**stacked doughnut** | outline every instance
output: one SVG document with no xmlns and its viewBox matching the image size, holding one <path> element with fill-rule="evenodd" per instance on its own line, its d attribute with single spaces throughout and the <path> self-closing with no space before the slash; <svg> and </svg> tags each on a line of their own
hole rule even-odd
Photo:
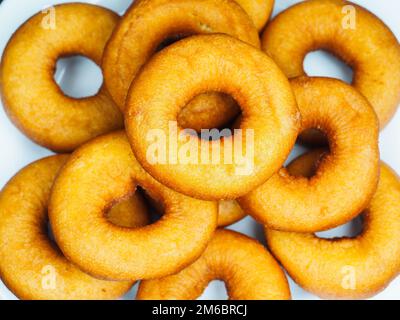
<svg viewBox="0 0 400 320">
<path fill-rule="evenodd" d="M 113 299 L 121 297 L 140 279 L 137 299 L 194 299 L 200 296 L 211 280 L 224 280 L 230 299 L 290 299 L 291 295 L 284 269 L 304 289 L 326 298 L 367 298 L 384 289 L 400 273 L 400 180 L 389 166 L 380 161 L 378 142 L 379 132 L 393 116 L 400 101 L 400 44 L 386 25 L 366 9 L 343 0 L 310 0 L 294 5 L 267 23 L 273 8 L 273 0 L 136 0 L 122 17 L 95 5 L 74 3 L 55 6 L 57 28 L 43 29 L 41 12 L 26 21 L 13 35 L 3 53 L 0 68 L 0 90 L 4 107 L 11 120 L 32 140 L 58 154 L 34 162 L 17 173 L 0 192 L 0 277 L 8 288 L 21 299 Z M 52 77 L 59 57 L 83 54 L 103 68 L 104 84 L 95 96 L 79 99 L 66 96 Z M 302 63 L 307 53 L 318 49 L 329 50 L 354 69 L 354 78 L 351 86 L 337 79 L 306 76 Z M 264 226 L 267 246 L 239 233 L 223 229 L 249 214 Z M 363 218 L 363 232 L 357 236 L 322 240 L 315 233 L 340 226 L 359 216 Z M 285 162 L 297 141 L 311 149 L 284 167 Z"/>
</svg>

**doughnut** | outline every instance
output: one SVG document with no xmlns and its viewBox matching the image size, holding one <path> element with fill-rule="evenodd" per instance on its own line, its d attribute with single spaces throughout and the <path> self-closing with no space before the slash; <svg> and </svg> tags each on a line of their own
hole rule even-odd
<svg viewBox="0 0 400 320">
<path fill-rule="evenodd" d="M 386 165 L 381 163 L 380 179 L 377 191 L 364 213 L 364 229 L 361 235 L 354 238 L 326 239 L 319 238 L 313 234 L 306 234 L 267 230 L 266 232 L 269 248 L 295 281 L 306 290 L 324 298 L 339 298 L 352 299 L 366 298 L 374 295 L 385 288 L 398 274 L 400 270 L 400 181 L 394 172 Z M 311 158 L 306 159 L 302 157 L 293 163 L 303 162 L 303 167 L 312 166 Z M 291 170 L 292 165 L 287 168 Z"/>
<path fill-rule="evenodd" d="M 250 17 L 258 30 L 260 31 L 263 29 L 271 15 L 274 5 L 274 0 L 235 0 L 246 12 Z"/>
<path fill-rule="evenodd" d="M 291 296 L 286 276 L 280 266 L 266 249 L 255 240 L 234 231 L 222 230 L 217 230 L 201 257 L 191 265 L 176 274 L 159 279 L 141 281 L 136 299 L 147 300 L 193 300 L 200 296 L 210 281 L 217 279 L 225 282 L 229 298 L 233 300 L 289 300 Z"/>
<path fill-rule="evenodd" d="M 179 271 L 199 257 L 204 250 L 216 227 L 217 221 L 217 206 L 215 202 L 197 200 L 175 192 L 160 184 L 144 171 L 133 155 L 128 141 L 124 132 L 116 132 L 95 139 L 75 151 L 60 173 L 54 185 L 49 208 L 49 215 L 55 238 L 64 255 L 86 272 L 97 277 L 118 280 L 132 280 L 162 277 Z M 104 211 L 115 201 L 133 193 L 139 184 L 152 198 L 164 205 L 165 213 L 160 220 L 143 228 L 129 229 L 110 224 L 104 216 Z"/>
<path fill-rule="evenodd" d="M 123 119 L 122 115 L 103 85 L 95 96 L 78 99 L 67 96 L 61 90 L 53 78 L 56 63 L 59 58 L 74 55 L 84 55 L 100 65 L 105 45 L 119 19 L 117 15 L 111 11 L 94 5 L 73 3 L 55 6 L 56 22 L 55 29 L 43 28 L 43 21 L 44 17 L 42 13 L 38 13 L 22 25 L 11 38 L 4 52 L 0 67 L 0 91 L 5 110 L 10 118 L 19 129 L 31 139 L 40 145 L 57 152 L 70 152 L 85 142 L 97 136 L 123 127 Z"/>
<path fill-rule="evenodd" d="M 233 200 L 220 200 L 222 201 L 218 201 L 218 226 L 221 227 L 227 226 L 237 222 L 245 217 L 246 215 L 245 213 L 240 206 L 237 201 Z"/>
<path fill-rule="evenodd" d="M 128 281 L 122 282 L 98 280 L 82 272 L 64 257 L 47 235 L 47 206 L 52 184 L 60 168 L 66 161 L 69 156 L 59 155 L 45 158 L 31 164 L 22 170 L 5 186 L 0 195 L 0 276 L 7 287 L 21 299 L 107 299 L 118 298 L 130 289 L 132 282 Z M 137 215 L 135 223 L 129 226 L 141 226 L 148 221 L 148 215 L 144 210 L 133 211 L 121 210 L 120 205 L 112 209 L 114 221 L 118 222 L 117 215 L 127 221 L 126 215 L 133 216 Z M 139 208 L 138 201 L 125 200 L 124 208 L 132 207 Z"/>
<path fill-rule="evenodd" d="M 361 210 L 367 206 L 376 189 L 379 175 L 378 122 L 376 115 L 369 103 L 360 93 L 350 86 L 339 80 L 327 78 L 314 78 L 302 77 L 290 80 L 302 118 L 301 128 L 300 132 L 314 127 L 325 133 L 328 138 L 331 152 L 321 160 L 315 174 L 309 178 L 290 175 L 286 168 L 282 168 L 274 176 L 261 186 L 238 200 L 241 207 L 250 215 L 270 228 L 283 231 L 304 232 L 313 232 L 329 229 L 345 223 L 358 215 Z"/>
<path fill-rule="evenodd" d="M 273 10 L 274 4 L 274 0 L 235 0 L 235 2 L 241 6 L 244 11 L 248 14 L 256 28 L 260 31 L 263 29 L 271 15 Z M 145 0 L 136 0 L 135 3 L 139 2 Z M 222 2 L 224 1 L 219 1 Z"/>
<path fill-rule="evenodd" d="M 365 96 L 374 108 L 378 116 L 381 129 L 389 122 L 398 107 L 400 100 L 400 46 L 395 36 L 380 19 L 365 9 L 353 3 L 341 0 L 313 0 L 302 2 L 291 7 L 280 14 L 269 23 L 262 36 L 262 49 L 273 59 L 289 78 L 305 75 L 303 64 L 304 58 L 309 52 L 321 49 L 329 51 L 353 68 L 354 74 L 352 85 Z"/>
<path fill-rule="evenodd" d="M 135 156 L 144 168 L 156 179 L 170 188 L 187 195 L 204 200 L 226 200 L 235 199 L 247 193 L 264 182 L 277 171 L 284 162 L 295 142 L 300 124 L 297 106 L 289 83 L 281 71 L 269 57 L 254 47 L 227 35 L 198 35 L 179 41 L 160 52 L 145 66 L 133 82 L 126 103 L 125 121 L 127 133 Z M 179 110 L 196 95 L 216 90 L 229 94 L 242 106 L 243 114 L 239 132 L 234 131 L 232 136 L 210 141 L 189 134 L 185 131 L 179 130 L 180 139 L 175 139 L 173 128 Z M 156 155 L 150 152 L 154 149 L 153 134 L 163 137 L 157 144 L 172 152 L 167 153 L 160 150 Z M 185 162 L 184 156 L 174 157 L 174 150 L 182 155 L 189 148 L 190 159 Z M 224 155 L 231 145 L 231 159 Z M 244 157 L 243 161 L 237 159 L 240 152 Z"/>
<path fill-rule="evenodd" d="M 106 47 L 103 59 L 104 76 L 106 85 L 114 100 L 123 112 L 125 108 L 125 101 L 130 84 L 141 68 L 157 51 L 160 47 L 181 38 L 196 34 L 213 33 L 225 33 L 260 48 L 260 42 L 257 30 L 249 17 L 235 1 L 227 0 L 142 0 L 132 5 L 116 28 Z M 179 118 L 181 126 L 199 130 L 203 128 L 218 128 L 233 119 L 238 113 L 240 109 L 232 98 L 214 92 L 210 92 L 205 95 L 193 98 L 183 110 Z M 240 1 L 252 12 L 257 8 L 269 7 L 269 1 L 262 0 L 250 6 L 248 1 Z M 261 12 L 256 16 L 268 13 L 266 8 L 265 12 Z M 265 19 L 257 16 L 257 21 Z"/>
</svg>

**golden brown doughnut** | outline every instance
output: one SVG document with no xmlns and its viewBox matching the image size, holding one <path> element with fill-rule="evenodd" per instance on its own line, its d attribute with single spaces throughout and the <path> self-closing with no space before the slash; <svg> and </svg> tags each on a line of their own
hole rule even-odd
<svg viewBox="0 0 400 320">
<path fill-rule="evenodd" d="M 180 37 L 190 35 L 209 33 L 226 33 L 253 45 L 259 47 L 260 43 L 257 31 L 248 16 L 234 0 L 186 0 L 182 1 L 172 0 L 142 0 L 133 4 L 124 15 L 115 29 L 105 49 L 103 60 L 105 83 L 114 100 L 121 109 L 125 111 L 125 100 L 131 83 L 141 68 L 154 54 L 163 42 L 173 37 Z"/>
<path fill-rule="evenodd" d="M 364 230 L 358 237 L 352 238 L 321 239 L 312 234 L 294 233 L 266 230 L 268 245 L 273 253 L 296 282 L 305 289 L 321 297 L 334 298 L 366 298 L 376 294 L 387 286 L 393 278 L 397 276 L 400 270 L 400 181 L 396 174 L 386 165 L 382 163 L 380 180 L 377 191 L 368 207 L 364 212 Z M 312 156 L 307 159 L 301 157 L 288 167 L 289 172 L 296 163 L 302 163 L 296 170 L 313 166 Z M 314 153 L 314 160 L 319 157 L 318 153 Z"/>
<path fill-rule="evenodd" d="M 56 22 L 55 29 L 43 28 L 42 23 L 44 17 L 42 13 L 38 13 L 22 25 L 11 38 L 4 52 L 0 68 L 0 91 L 5 109 L 11 119 L 26 135 L 37 143 L 54 151 L 59 152 L 71 151 L 80 145 L 96 136 L 121 128 L 123 124 L 123 116 L 113 102 L 104 85 L 97 94 L 88 98 L 76 99 L 65 95 L 58 86 L 53 77 L 57 60 L 62 57 L 73 55 L 82 55 L 92 59 L 95 63 L 100 64 L 104 47 L 114 28 L 119 18 L 116 14 L 109 10 L 94 5 L 73 3 L 55 6 Z"/>
<path fill-rule="evenodd" d="M 246 215 L 236 200 L 220 200 L 222 201 L 218 201 L 218 226 L 221 227 L 227 226 L 237 222 L 245 217 Z"/>
<path fill-rule="evenodd" d="M 249 16 L 258 30 L 261 31 L 264 27 L 272 13 L 274 5 L 274 0 L 235 0 Z M 136 0 L 135 3 L 136 3 L 144 0 Z"/>
<path fill-rule="evenodd" d="M 308 52 L 321 49 L 330 51 L 352 67 L 354 72 L 353 86 L 367 98 L 374 108 L 378 116 L 382 129 L 392 117 L 400 102 L 400 46 L 396 38 L 386 25 L 377 17 L 365 9 L 351 2 L 340 0 L 312 0 L 302 2 L 291 7 L 280 14 L 269 23 L 262 37 L 262 49 L 273 58 L 289 78 L 305 75 L 303 67 L 303 61 Z"/>
<path fill-rule="evenodd" d="M 53 182 L 60 168 L 68 158 L 65 154 L 42 159 L 29 165 L 12 178 L 0 194 L 0 276 L 8 288 L 21 299 L 110 299 L 120 297 L 132 286 L 132 282 L 119 282 L 98 280 L 82 272 L 64 257 L 47 235 L 47 204 Z M 146 212 L 141 211 L 133 212 L 124 211 L 126 215 L 138 215 L 142 218 L 136 226 L 140 226 L 145 222 Z M 121 209 L 115 208 L 114 212 Z M 120 213 L 120 218 L 125 215 Z"/>
<path fill-rule="evenodd" d="M 145 169 L 160 182 L 177 191 L 197 198 L 211 200 L 234 199 L 245 194 L 265 181 L 279 169 L 293 146 L 299 129 L 299 114 L 290 85 L 286 78 L 269 57 L 252 46 L 226 35 L 199 35 L 182 40 L 168 47 L 155 56 L 142 70 L 132 84 L 126 105 L 127 109 L 125 115 L 127 133 L 136 157 Z M 172 159 L 170 154 L 164 154 L 166 159 L 150 158 L 148 152 L 154 144 L 149 139 L 149 134 L 155 133 L 163 135 L 166 149 L 180 152 L 188 147 L 188 142 L 180 139 L 176 142 L 171 134 L 171 123 L 175 124 L 177 114 L 182 107 L 196 95 L 214 90 L 227 93 L 233 96 L 243 109 L 243 117 L 241 123 L 242 134 L 233 133 L 233 139 L 229 137 L 210 141 L 191 136 L 191 145 L 196 144 L 190 151 L 200 156 L 184 164 L 180 157 Z M 242 151 L 246 158 L 242 163 L 232 158 L 230 164 L 224 156 L 224 148 L 231 142 L 243 146 Z M 220 146 L 220 158 L 213 157 L 213 164 L 206 155 L 214 146 Z M 233 145 L 233 153 L 236 158 L 239 149 Z M 186 139 L 190 136 L 185 132 L 181 132 Z"/>
<path fill-rule="evenodd" d="M 142 0 L 134 3 L 126 13 L 114 32 L 106 48 L 103 60 L 103 65 L 106 85 L 114 100 L 123 112 L 125 108 L 125 101 L 130 84 L 141 68 L 154 54 L 165 41 L 176 40 L 182 37 L 198 34 L 213 33 L 225 33 L 260 48 L 260 42 L 257 30 L 249 17 L 235 1 L 227 0 Z M 181 127 L 199 130 L 203 128 L 218 128 L 233 119 L 238 113 L 240 109 L 232 98 L 214 92 L 210 92 L 205 95 L 193 98 L 183 110 L 179 118 Z M 264 0 L 258 6 L 263 7 L 270 2 Z"/>
<path fill-rule="evenodd" d="M 255 240 L 234 231 L 222 230 L 217 230 L 204 252 L 198 260 L 177 274 L 159 279 L 143 281 L 140 284 L 137 299 L 148 300 L 180 300 L 195 299 L 200 296 L 211 280 L 218 279 L 224 281 L 226 285 L 229 298 L 233 300 L 285 300 L 290 299 L 291 295 L 286 277 L 279 265 L 265 248 Z"/>
<path fill-rule="evenodd" d="M 331 153 L 322 159 L 315 175 L 310 178 L 292 176 L 284 167 L 280 170 L 268 181 L 239 200 L 240 205 L 245 211 L 270 228 L 284 231 L 305 232 L 313 232 L 329 229 L 345 223 L 355 217 L 368 204 L 376 189 L 379 171 L 378 124 L 375 113 L 366 99 L 353 88 L 341 81 L 328 78 L 316 78 L 300 77 L 291 81 L 302 119 L 301 131 L 313 128 L 317 128 L 326 134 L 330 145 Z"/>
<path fill-rule="evenodd" d="M 235 0 L 246 12 L 250 16 L 256 27 L 260 31 L 263 29 L 269 18 L 272 12 L 274 5 L 274 0 Z"/>
<path fill-rule="evenodd" d="M 195 260 L 204 250 L 216 227 L 217 221 L 217 203 L 193 199 L 175 192 L 158 183 L 145 172 L 134 157 L 124 132 L 117 132 L 96 139 L 76 150 L 62 170 L 54 186 L 50 203 L 49 215 L 55 238 L 60 248 L 67 257 L 81 268 L 90 274 L 110 279 L 144 279 L 164 276 L 177 272 Z M 113 201 L 123 198 L 135 191 L 138 185 L 142 186 L 156 201 L 163 203 L 166 212 L 160 220 L 153 224 L 141 228 L 131 229 L 123 228 L 110 224 L 104 216 L 104 212 Z"/>
</svg>

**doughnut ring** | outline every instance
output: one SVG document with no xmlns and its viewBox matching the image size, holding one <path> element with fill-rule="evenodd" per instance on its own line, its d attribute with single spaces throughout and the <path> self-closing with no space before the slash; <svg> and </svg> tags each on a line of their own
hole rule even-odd
<svg viewBox="0 0 400 320">
<path fill-rule="evenodd" d="M 175 192 L 157 182 L 143 170 L 132 154 L 126 135 L 122 132 L 116 132 L 93 140 L 75 151 L 60 173 L 54 185 L 50 205 L 49 215 L 55 238 L 60 248 L 68 258 L 89 274 L 104 278 L 118 280 L 130 280 L 154 278 L 176 273 L 199 257 L 204 250 L 216 227 L 217 221 L 217 203 L 193 199 Z M 163 203 L 166 213 L 155 223 L 142 228 L 130 229 L 123 228 L 110 224 L 104 216 L 105 210 L 115 201 L 133 193 L 139 184 L 158 202 Z"/>
<path fill-rule="evenodd" d="M 377 191 L 368 207 L 364 212 L 364 232 L 356 238 L 324 239 L 318 238 L 313 234 L 294 233 L 266 230 L 268 245 L 272 252 L 296 282 L 305 289 L 321 297 L 336 298 L 366 298 L 374 295 L 385 288 L 398 274 L 400 270 L 400 221 L 399 217 L 400 207 L 400 181 L 394 172 L 386 165 L 382 163 L 380 179 Z M 312 158 L 305 159 L 299 158 L 295 162 L 303 162 L 302 167 L 312 166 Z M 291 171 L 291 165 L 287 168 Z"/>
<path fill-rule="evenodd" d="M 126 13 L 116 28 L 106 48 L 103 59 L 103 66 L 106 85 L 114 100 L 123 112 L 125 108 L 125 102 L 130 84 L 141 68 L 164 44 L 191 35 L 209 33 L 225 33 L 260 48 L 260 42 L 257 30 L 249 17 L 235 1 L 227 0 L 184 0 L 142 0 L 134 3 Z M 179 118 L 181 127 L 199 130 L 203 128 L 218 128 L 231 120 L 239 113 L 240 109 L 233 99 L 224 95 L 220 95 L 215 92 L 210 92 L 203 96 L 193 98 L 188 104 Z"/>
<path fill-rule="evenodd" d="M 400 102 L 400 46 L 395 36 L 380 19 L 365 9 L 353 3 L 341 0 L 312 0 L 299 3 L 286 10 L 269 23 L 262 37 L 262 48 L 281 68 L 289 78 L 297 77 L 305 74 L 303 67 L 303 61 L 308 52 L 321 49 L 330 51 L 352 67 L 354 72 L 353 86 L 364 95 L 374 108 L 378 116 L 381 128 L 387 124 L 395 112 Z"/>
<path fill-rule="evenodd" d="M 198 298 L 207 286 L 209 282 L 215 279 L 219 279 L 225 282 L 229 298 L 233 300 L 289 300 L 291 296 L 286 276 L 280 266 L 266 249 L 255 240 L 236 232 L 221 229 L 216 231 L 207 248 L 199 259 L 188 267 L 176 274 L 159 279 L 141 281 L 136 299 L 147 300 L 192 300 Z"/>
<path fill-rule="evenodd" d="M 365 98 L 350 86 L 338 80 L 327 78 L 316 78 L 300 77 L 291 81 L 302 119 L 301 131 L 312 128 L 316 128 L 326 134 L 330 145 L 331 153 L 322 159 L 316 172 L 311 178 L 292 176 L 284 167 L 260 187 L 238 200 L 241 206 L 245 211 L 270 228 L 283 231 L 304 232 L 313 232 L 329 229 L 345 223 L 359 214 L 368 204 L 376 189 L 379 174 L 378 123 L 375 113 Z"/>
<path fill-rule="evenodd" d="M 0 271 L 1 278 L 10 290 L 22 299 L 110 299 L 120 297 L 131 288 L 132 282 L 123 282 L 107 281 L 96 279 L 82 272 L 64 257 L 47 236 L 47 205 L 52 184 L 60 168 L 66 161 L 69 156 L 63 155 L 48 157 L 31 164 L 19 172 L 6 186 L 0 194 Z M 146 211 L 133 211 L 121 210 L 116 207 L 112 209 L 114 220 L 118 224 L 118 217 L 126 219 L 125 215 L 138 215 L 132 226 L 141 226 L 149 220 Z M 138 199 L 130 205 L 125 200 L 124 208 L 133 207 L 138 208 Z M 50 278 L 53 271 L 55 278 Z"/>
<path fill-rule="evenodd" d="M 252 46 L 226 35 L 199 35 L 182 40 L 168 47 L 159 53 L 146 65 L 132 83 L 126 106 L 125 120 L 128 137 L 136 157 L 143 167 L 156 179 L 165 185 L 179 192 L 196 198 L 208 200 L 235 199 L 247 193 L 264 182 L 275 173 L 284 162 L 295 142 L 299 127 L 299 113 L 289 82 L 272 60 L 266 55 Z M 175 139 L 170 125 L 175 123 L 179 110 L 198 94 L 215 90 L 229 94 L 242 106 L 243 114 L 239 132 L 235 130 L 233 135 L 212 141 L 208 141 L 180 130 L 180 139 Z M 155 147 L 149 135 L 155 133 L 163 137 L 162 145 L 172 151 L 166 154 L 161 150 L 155 158 L 149 151 Z M 231 145 L 235 159 L 240 148 L 234 149 L 239 144 L 243 145 L 242 154 L 248 152 L 243 162 L 225 157 L 224 150 Z M 189 151 L 191 158 L 186 164 L 181 157 L 173 158 L 173 151 L 180 153 L 188 148 L 188 137 L 190 141 Z M 209 157 L 215 149 L 219 157 Z"/>
<path fill-rule="evenodd" d="M 85 142 L 97 136 L 123 127 L 123 117 L 103 85 L 95 96 L 79 99 L 67 96 L 63 93 L 53 78 L 56 62 L 61 57 L 79 54 L 89 58 L 99 65 L 101 61 L 105 45 L 119 19 L 117 15 L 111 11 L 94 5 L 73 3 L 55 6 L 56 19 L 55 30 L 48 27 L 43 27 L 44 14 L 38 13 L 22 25 L 11 38 L 4 52 L 0 68 L 0 89 L 5 110 L 13 122 L 30 138 L 37 143 L 56 152 L 70 152 Z"/>
</svg>

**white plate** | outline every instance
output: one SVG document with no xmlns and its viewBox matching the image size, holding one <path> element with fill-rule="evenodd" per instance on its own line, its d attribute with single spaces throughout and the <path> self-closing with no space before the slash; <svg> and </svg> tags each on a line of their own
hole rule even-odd
<svg viewBox="0 0 400 320">
<path fill-rule="evenodd" d="M 34 144 L 17 130 L 9 120 L 1 107 L 0 114 L 0 148 L 1 152 L 0 161 L 0 188 L 4 185 L 18 170 L 35 160 L 51 154 L 49 151 Z M 0 5 L 0 56 L 12 34 L 18 27 L 32 15 L 49 6 L 59 3 L 72 2 L 64 0 L 4 0 Z M 57 80 L 64 89 L 79 95 L 86 95 L 96 89 L 101 83 L 101 78 L 98 71 L 90 64 L 84 62 L 80 59 L 76 59 L 67 63 L 60 63 L 56 76 Z M 381 158 L 400 174 L 400 150 L 399 146 L 400 128 L 400 112 L 398 112 L 393 120 L 381 134 L 380 142 Z M 400 27 L 398 15 L 400 11 L 400 2 L 396 0 L 356 0 L 355 2 L 367 8 L 379 16 L 392 30 L 400 40 Z M 305 64 L 306 69 L 310 75 L 322 75 L 340 78 L 344 80 L 349 80 L 348 70 L 329 56 L 319 53 L 314 53 L 307 57 Z M 263 242 L 262 228 L 250 218 L 246 218 L 230 228 L 262 240 Z M 208 286 L 201 299 L 226 299 L 226 291 L 222 283 L 215 281 Z M 132 1 L 126 0 L 113 1 L 109 0 L 82 1 L 83 2 L 98 4 L 109 8 L 122 14 Z M 373 299 L 398 299 L 400 291 L 400 276 L 388 287 Z M 319 299 L 313 295 L 303 290 L 290 280 L 291 291 L 294 299 Z M 274 14 L 275 14 L 300 1 L 296 0 L 276 0 Z M 346 225 L 324 234 L 330 236 L 349 235 L 350 226 Z M 17 299 L 14 295 L 0 281 L 0 298 L 7 299 Z M 91 78 L 91 81 L 79 81 L 78 85 L 73 80 L 83 74 L 83 79 Z M 125 298 L 133 298 L 135 294 L 135 289 Z M 291 156 L 291 158 L 299 152 L 298 148 Z"/>
</svg>

